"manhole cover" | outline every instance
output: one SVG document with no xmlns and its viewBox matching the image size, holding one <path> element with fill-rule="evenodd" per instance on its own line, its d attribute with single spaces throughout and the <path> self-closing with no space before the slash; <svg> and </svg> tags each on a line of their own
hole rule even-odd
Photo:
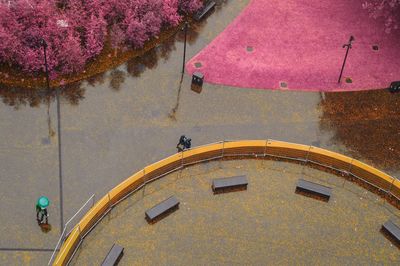
<svg viewBox="0 0 400 266">
<path fill-rule="evenodd" d="M 349 77 L 348 76 L 345 80 L 346 83 L 352 83 L 353 82 L 351 78 Z"/>
<path fill-rule="evenodd" d="M 194 66 L 197 68 L 201 68 L 202 66 L 203 65 L 199 62 L 196 62 L 195 64 L 194 62 Z"/>
<path fill-rule="evenodd" d="M 288 86 L 289 85 L 285 82 L 280 82 L 279 86 L 280 84 L 280 88 L 287 88 Z"/>
<path fill-rule="evenodd" d="M 254 48 L 251 46 L 247 46 L 246 49 L 248 52 L 253 52 Z"/>
<path fill-rule="evenodd" d="M 373 45 L 372 48 L 373 50 L 378 51 L 379 50 L 379 46 L 377 45 Z"/>
</svg>

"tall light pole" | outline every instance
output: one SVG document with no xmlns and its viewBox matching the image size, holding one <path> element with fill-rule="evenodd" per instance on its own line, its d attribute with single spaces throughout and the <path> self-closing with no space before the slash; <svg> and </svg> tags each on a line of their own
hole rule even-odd
<svg viewBox="0 0 400 266">
<path fill-rule="evenodd" d="M 339 84 L 341 81 L 342 74 L 344 69 L 348 54 L 350 48 L 351 50 L 352 46 L 352 42 L 356 39 L 352 36 L 351 35 L 349 41 L 346 45 L 345 43 L 342 48 L 348 47 L 347 48 L 345 56 L 341 70 L 340 75 L 338 81 Z"/>
<path fill-rule="evenodd" d="M 185 21 L 183 29 L 184 31 L 184 49 L 183 58 L 182 69 L 182 73 L 183 75 L 185 69 L 185 65 L 186 49 L 187 37 L 188 23 L 189 22 Z"/>
<path fill-rule="evenodd" d="M 45 69 L 46 78 L 47 88 L 48 92 L 50 90 L 49 75 L 48 71 L 47 56 L 47 44 L 45 40 L 43 39 L 41 39 L 40 43 L 43 47 L 44 51 L 44 55 Z"/>
</svg>

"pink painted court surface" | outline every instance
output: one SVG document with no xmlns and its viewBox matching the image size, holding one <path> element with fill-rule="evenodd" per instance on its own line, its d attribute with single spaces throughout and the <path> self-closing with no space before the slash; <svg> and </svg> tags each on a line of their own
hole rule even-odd
<svg viewBox="0 0 400 266">
<path fill-rule="evenodd" d="M 387 88 L 392 81 L 400 80 L 399 60 L 400 56 L 400 31 L 395 31 L 386 34 L 383 20 L 370 18 L 367 11 L 362 8 L 363 0 L 253 0 L 241 14 L 215 39 L 204 49 L 187 63 L 186 68 L 190 74 L 196 71 L 202 72 L 205 76 L 205 82 L 247 88 L 300 90 L 309 91 L 338 91 L 363 90 Z M 341 84 L 337 83 L 346 50 L 343 46 L 352 34 L 356 38 L 349 53 Z M 352 83 L 347 83 L 345 78 L 351 78 Z M 378 50 L 373 49 L 374 44 L 378 46 Z M 281 85 L 283 81 L 287 86 Z"/>
</svg>

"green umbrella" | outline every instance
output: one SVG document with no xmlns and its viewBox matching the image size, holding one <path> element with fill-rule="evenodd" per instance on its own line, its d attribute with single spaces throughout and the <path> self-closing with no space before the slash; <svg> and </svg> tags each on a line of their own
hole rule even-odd
<svg viewBox="0 0 400 266">
<path fill-rule="evenodd" d="M 41 209 L 44 209 L 49 206 L 50 202 L 48 198 L 44 196 L 42 196 L 38 199 L 37 204 Z"/>
</svg>

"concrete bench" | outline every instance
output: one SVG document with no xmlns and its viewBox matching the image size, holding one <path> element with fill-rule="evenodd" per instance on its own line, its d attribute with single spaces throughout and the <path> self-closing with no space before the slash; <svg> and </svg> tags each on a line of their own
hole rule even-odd
<svg viewBox="0 0 400 266">
<path fill-rule="evenodd" d="M 390 235 L 397 244 L 400 244 L 400 228 L 390 220 L 389 220 L 383 224 L 382 227 L 383 230 Z"/>
<path fill-rule="evenodd" d="M 166 216 L 166 215 L 179 208 L 179 201 L 173 196 L 172 196 L 167 199 L 156 205 L 150 209 L 145 212 L 147 222 L 154 222 Z"/>
<path fill-rule="evenodd" d="M 329 199 L 331 195 L 331 191 L 332 189 L 328 187 L 302 179 L 299 179 L 296 187 L 296 191 L 304 192 L 313 194 L 326 200 L 330 200 Z"/>
<path fill-rule="evenodd" d="M 216 193 L 231 191 L 238 190 L 243 190 L 247 189 L 248 182 L 246 176 L 233 176 L 235 177 L 230 177 L 224 178 L 214 179 L 212 183 L 212 190 Z"/>
<path fill-rule="evenodd" d="M 118 245 L 119 244 L 114 244 L 106 257 L 103 261 L 101 265 L 102 266 L 113 266 L 117 265 L 119 261 L 123 255 L 124 248 Z"/>
<path fill-rule="evenodd" d="M 201 10 L 197 13 L 196 14 L 194 17 L 195 20 L 198 21 L 202 19 L 209 11 L 215 7 L 216 3 L 213 1 L 208 1 L 210 2 L 206 3 L 202 10 Z"/>
</svg>

